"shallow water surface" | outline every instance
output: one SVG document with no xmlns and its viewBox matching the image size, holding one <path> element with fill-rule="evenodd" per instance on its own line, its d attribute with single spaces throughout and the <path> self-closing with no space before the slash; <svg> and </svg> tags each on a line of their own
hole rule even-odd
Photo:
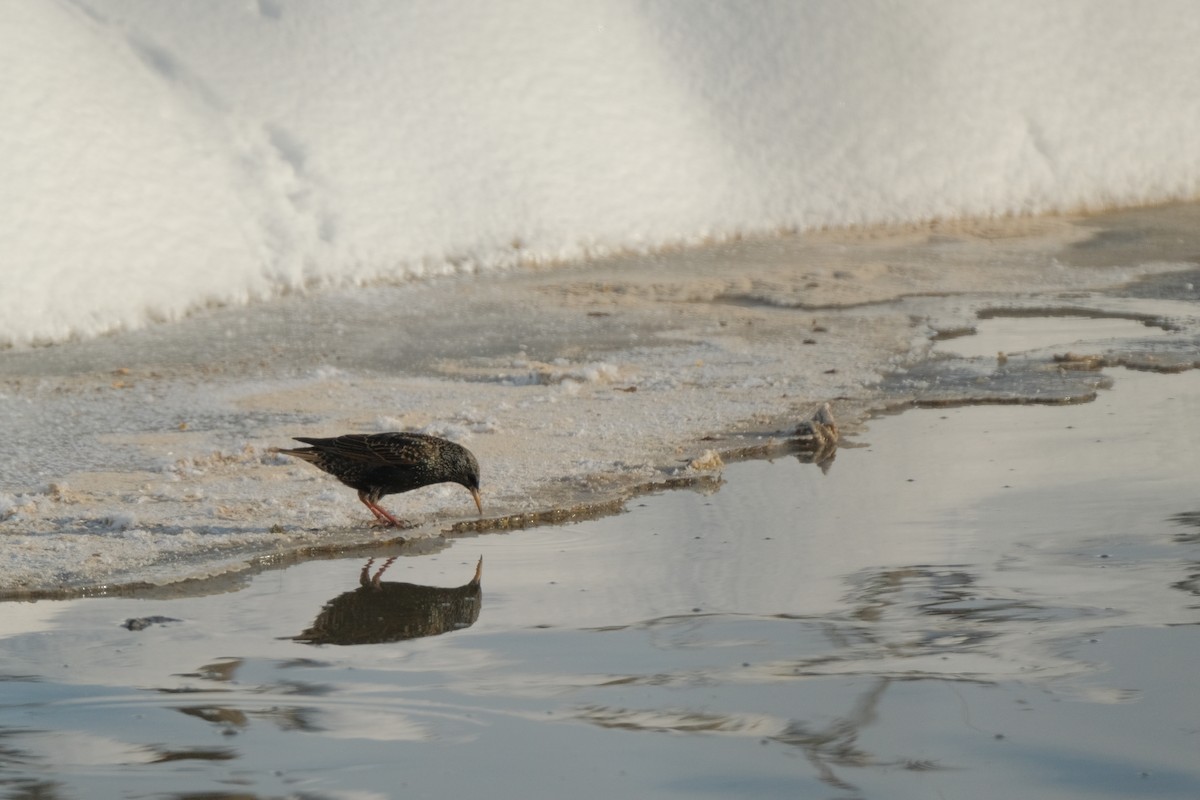
<svg viewBox="0 0 1200 800">
<path fill-rule="evenodd" d="M 1081 347 L 1094 348 L 1100 343 L 1164 333 L 1162 328 L 1151 325 L 1141 320 L 1107 316 L 1088 316 L 1079 314 L 1035 315 L 1010 311 L 1008 316 L 996 313 L 980 320 L 973 333 L 946 337 L 934 343 L 933 351 L 967 357 L 994 357 L 999 353 L 1010 354 L 1057 345 L 1068 349 Z"/>
<path fill-rule="evenodd" d="M 450 540 L 443 549 L 412 555 L 402 547 L 261 572 L 236 591 L 170 599 L 103 599 L 5 604 L 0 641 L 0 783 L 7 798 L 38 798 L 743 797 L 1008 798 L 1189 797 L 1200 794 L 1200 702 L 1192 677 L 1200 652 L 1200 503 L 1195 490 L 1200 374 L 1162 375 L 1116 370 L 1115 387 L 1090 404 L 1066 407 L 996 406 L 918 410 L 876 419 L 825 471 L 794 458 L 730 465 L 716 492 L 678 491 L 641 498 L 622 515 L 570 525 Z M 469 584 L 482 557 L 482 592 Z M 130 618 L 149 622 L 141 631 L 122 626 Z"/>
</svg>

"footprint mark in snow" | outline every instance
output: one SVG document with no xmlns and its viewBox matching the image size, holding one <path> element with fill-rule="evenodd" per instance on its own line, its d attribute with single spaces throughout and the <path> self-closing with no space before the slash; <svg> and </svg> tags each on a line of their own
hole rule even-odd
<svg viewBox="0 0 1200 800">
<path fill-rule="evenodd" d="M 335 239 L 337 231 L 333 218 L 326 212 L 314 207 L 313 200 L 320 182 L 307 171 L 308 154 L 303 144 L 284 128 L 276 124 L 269 123 L 264 125 L 267 141 L 276 155 L 292 172 L 295 180 L 299 186 L 294 190 L 287 193 L 287 199 L 294 209 L 306 215 L 312 215 L 316 224 L 316 234 L 323 242 L 330 242 Z"/>
</svg>

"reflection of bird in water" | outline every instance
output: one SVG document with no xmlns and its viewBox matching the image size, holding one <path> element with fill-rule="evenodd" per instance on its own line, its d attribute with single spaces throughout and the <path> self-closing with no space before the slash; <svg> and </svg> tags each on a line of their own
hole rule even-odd
<svg viewBox="0 0 1200 800">
<path fill-rule="evenodd" d="M 482 602 L 481 580 L 482 558 L 478 561 L 473 578 L 461 587 L 447 588 L 381 581 L 382 575 L 397 558 L 392 556 L 371 576 L 374 557 L 363 566 L 359 578 L 360 588 L 340 595 L 327 602 L 310 628 L 293 639 L 312 644 L 336 644 L 341 645 L 383 643 L 436 635 L 468 627 L 478 619 Z"/>
<path fill-rule="evenodd" d="M 374 434 L 352 434 L 329 438 L 295 437 L 310 447 L 276 451 L 308 461 L 358 492 L 358 497 L 372 512 L 380 523 L 403 528 L 402 523 L 377 504 L 384 495 L 400 493 L 443 482 L 455 482 L 469 489 L 481 515 L 482 508 L 479 490 L 479 466 L 473 454 L 461 445 L 441 438 L 417 433 L 391 432 Z"/>
</svg>

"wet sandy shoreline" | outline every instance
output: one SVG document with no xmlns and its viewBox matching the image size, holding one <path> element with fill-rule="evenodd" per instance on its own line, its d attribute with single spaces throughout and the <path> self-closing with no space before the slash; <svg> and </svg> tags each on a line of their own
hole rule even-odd
<svg viewBox="0 0 1200 800">
<path fill-rule="evenodd" d="M 1199 207 L 1187 204 L 1080 218 L 1044 218 L 818 234 L 741 242 L 550 270 L 337 291 L 237 309 L 217 309 L 184 321 L 85 342 L 0 354 L 0 416 L 13 434 L 0 443 L 0 458 L 12 466 L 0 479 L 1 591 L 8 596 L 107 591 L 118 585 L 167 583 L 253 569 L 268 559 L 375 544 L 389 536 L 366 527 L 354 495 L 313 470 L 284 462 L 268 451 L 299 435 L 410 428 L 460 438 L 484 463 L 485 523 L 470 519 L 468 498 L 448 487 L 391 498 L 393 509 L 416 524 L 406 539 L 435 539 L 446 532 L 551 521 L 620 508 L 632 495 L 663 485 L 713 479 L 720 472 L 708 451 L 734 456 L 785 448 L 794 424 L 827 400 L 850 437 L 872 411 L 913 403 L 1086 401 L 1103 379 L 1102 364 L 1169 370 L 1195 366 Z M 1120 351 L 1055 361 L 1062 353 L 1036 352 L 1007 359 L 928 359 L 933 338 L 972 328 L 981 313 L 1022 313 L 1022 309 L 1140 320 L 1161 332 L 1152 341 L 1123 343 Z"/>
</svg>

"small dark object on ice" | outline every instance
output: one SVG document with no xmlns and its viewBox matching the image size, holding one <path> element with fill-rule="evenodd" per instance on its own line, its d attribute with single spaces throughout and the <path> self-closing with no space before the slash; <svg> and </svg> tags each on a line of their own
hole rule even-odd
<svg viewBox="0 0 1200 800">
<path fill-rule="evenodd" d="M 149 617 L 133 618 L 127 619 L 121 626 L 131 631 L 140 631 L 154 624 L 161 624 L 181 621 L 177 619 L 163 616 L 147 616 Z"/>
<path fill-rule="evenodd" d="M 456 482 L 469 490 L 481 514 L 482 508 L 479 490 L 479 466 L 473 454 L 461 445 L 438 437 L 408 432 L 390 432 L 374 434 L 352 434 L 329 438 L 294 437 L 312 447 L 277 450 L 309 462 L 358 492 L 358 496 L 380 523 L 394 527 L 403 527 L 402 523 L 377 504 L 384 495 L 407 492 L 424 486 L 446 482 Z"/>
</svg>

